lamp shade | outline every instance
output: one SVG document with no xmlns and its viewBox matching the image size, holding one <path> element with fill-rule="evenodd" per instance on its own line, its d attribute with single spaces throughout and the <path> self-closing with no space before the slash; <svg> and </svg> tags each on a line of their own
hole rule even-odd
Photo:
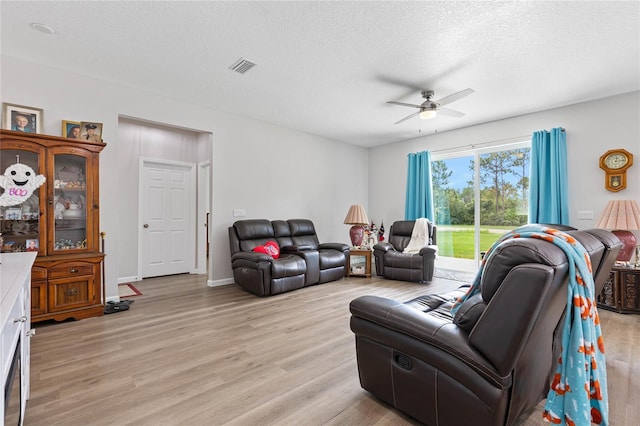
<svg viewBox="0 0 640 426">
<path fill-rule="evenodd" d="M 626 262 L 630 260 L 637 242 L 634 234 L 628 231 L 635 230 L 640 230 L 640 208 L 635 200 L 613 200 L 608 202 L 596 225 L 597 228 L 609 229 L 623 242 L 624 246 L 616 260 Z"/>
<path fill-rule="evenodd" d="M 598 228 L 628 230 L 640 230 L 640 208 L 635 200 L 613 200 L 608 202 L 596 226 Z"/>
<path fill-rule="evenodd" d="M 349 209 L 344 221 L 344 224 L 355 225 L 368 225 L 369 221 L 364 208 L 362 205 L 352 205 Z"/>
<path fill-rule="evenodd" d="M 359 205 L 352 205 L 350 208 L 344 221 L 345 224 L 353 225 L 350 229 L 350 237 L 353 247 L 359 247 L 362 243 L 364 235 L 364 230 L 363 225 L 367 225 L 369 221 L 363 206 Z"/>
</svg>

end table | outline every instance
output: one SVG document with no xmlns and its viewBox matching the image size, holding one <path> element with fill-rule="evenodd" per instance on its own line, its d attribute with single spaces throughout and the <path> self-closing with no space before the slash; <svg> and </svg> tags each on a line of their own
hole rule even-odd
<svg viewBox="0 0 640 426">
<path fill-rule="evenodd" d="M 354 276 L 364 277 L 369 278 L 371 277 L 371 258 L 372 254 L 371 250 L 357 249 L 351 249 L 347 261 L 347 277 Z"/>
<path fill-rule="evenodd" d="M 598 307 L 622 313 L 629 313 L 640 314 L 640 269 L 636 268 L 620 266 L 614 266 L 611 271 L 608 278 L 605 283 L 601 293 L 598 297 Z"/>
</svg>

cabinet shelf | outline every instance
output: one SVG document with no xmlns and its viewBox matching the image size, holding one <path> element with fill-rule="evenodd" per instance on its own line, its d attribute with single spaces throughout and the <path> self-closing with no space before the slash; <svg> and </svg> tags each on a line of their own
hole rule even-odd
<svg viewBox="0 0 640 426">
<path fill-rule="evenodd" d="M 74 186 L 70 186 L 64 185 L 66 186 L 58 186 L 54 188 L 56 192 L 61 191 L 74 191 L 79 192 L 84 191 L 86 190 L 86 186 L 82 186 L 78 187 Z"/>
</svg>

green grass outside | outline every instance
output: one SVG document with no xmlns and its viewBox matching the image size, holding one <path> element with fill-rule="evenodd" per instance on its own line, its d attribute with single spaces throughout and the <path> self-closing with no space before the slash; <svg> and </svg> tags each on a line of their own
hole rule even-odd
<svg viewBox="0 0 640 426">
<path fill-rule="evenodd" d="M 437 232 L 437 237 L 438 253 L 440 256 L 470 259 L 474 259 L 474 239 L 475 231 L 473 225 L 455 225 L 451 226 L 443 225 L 438 225 Z M 480 250 L 485 251 L 489 249 L 493 243 L 505 233 L 513 229 L 513 226 L 493 226 L 489 227 L 480 227 Z"/>
</svg>

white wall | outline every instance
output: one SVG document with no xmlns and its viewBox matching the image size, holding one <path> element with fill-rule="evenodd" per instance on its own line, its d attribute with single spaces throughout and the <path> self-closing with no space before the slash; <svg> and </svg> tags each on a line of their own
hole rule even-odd
<svg viewBox="0 0 640 426">
<path fill-rule="evenodd" d="M 141 157 L 195 164 L 201 161 L 205 161 L 211 157 L 211 140 L 207 141 L 208 147 L 200 147 L 205 144 L 199 140 L 199 133 L 177 128 L 170 128 L 125 118 L 120 118 L 118 125 L 117 133 L 118 147 L 118 173 L 116 177 L 119 181 L 118 188 L 127 188 L 117 195 L 120 203 L 117 240 L 118 246 L 118 277 L 120 282 L 138 279 L 138 239 L 135 238 L 140 230 L 138 221 L 139 213 L 139 161 Z"/>
<path fill-rule="evenodd" d="M 113 175 L 123 173 L 120 151 L 130 149 L 118 137 L 119 118 L 128 117 L 193 130 L 199 133 L 198 140 L 212 139 L 211 161 L 213 177 L 212 185 L 211 264 L 209 280 L 226 283 L 232 275 L 229 260 L 227 227 L 234 222 L 233 209 L 245 209 L 249 218 L 287 219 L 296 217 L 313 219 L 322 242 L 335 241 L 349 243 L 348 228 L 342 221 L 350 205 L 356 203 L 366 205 L 368 216 L 378 224 L 382 219 L 387 227 L 395 220 L 403 219 L 406 178 L 406 154 L 427 149 L 432 150 L 508 139 L 559 126 L 566 128 L 570 162 L 569 167 L 571 224 L 579 228 L 592 227 L 607 201 L 614 198 L 640 200 L 640 92 L 632 93 L 414 139 L 369 150 L 164 97 L 143 91 L 2 56 L 0 67 L 0 101 L 44 108 L 44 133 L 60 136 L 62 120 L 104 122 L 103 137 L 107 145 L 101 156 L 101 230 L 106 232 L 106 297 L 115 297 L 122 259 L 131 255 L 119 239 L 130 238 L 119 232 L 122 219 L 118 211 L 126 206 L 121 195 L 129 186 Z M 604 190 L 604 173 L 598 167 L 598 157 L 607 149 L 624 148 L 635 155 L 636 164 L 628 172 L 628 188 L 618 194 Z M 595 220 L 577 220 L 577 211 L 593 211 Z"/>
<path fill-rule="evenodd" d="M 249 218 L 287 219 L 292 218 L 308 218 L 314 221 L 321 241 L 348 242 L 348 226 L 341 224 L 349 206 L 354 203 L 367 204 L 368 155 L 366 149 L 253 120 L 112 83 L 42 66 L 2 55 L 0 67 L 0 101 L 43 108 L 44 134 L 61 135 L 61 120 L 103 122 L 103 139 L 107 144 L 101 155 L 100 181 L 101 185 L 100 210 L 101 230 L 106 232 L 106 297 L 116 297 L 121 258 L 130 255 L 117 239 L 129 237 L 118 232 L 121 220 L 119 212 L 125 206 L 121 199 L 122 192 L 129 186 L 113 176 L 122 173 L 119 150 L 127 150 L 126 141 L 118 139 L 119 117 L 127 117 L 189 129 L 212 136 L 213 144 L 211 157 L 212 177 L 211 265 L 209 279 L 215 282 L 226 282 L 232 275 L 230 267 L 227 228 L 235 219 L 232 214 L 234 209 L 245 209 Z"/>
<path fill-rule="evenodd" d="M 532 134 L 534 131 L 563 126 L 566 130 L 569 162 L 568 169 L 570 196 L 570 225 L 580 229 L 594 227 L 607 201 L 614 199 L 633 199 L 640 202 L 640 91 L 550 110 L 423 137 L 371 149 L 369 154 L 369 203 L 368 214 L 379 222 L 384 219 L 385 225 L 404 218 L 404 207 L 406 180 L 407 153 L 429 150 L 436 150 L 506 140 Z M 599 158 L 606 150 L 622 147 L 634 155 L 635 164 L 627 172 L 627 189 L 616 193 L 604 189 L 604 173 L 599 167 Z M 593 211 L 594 220 L 578 220 L 577 211 Z"/>
</svg>

